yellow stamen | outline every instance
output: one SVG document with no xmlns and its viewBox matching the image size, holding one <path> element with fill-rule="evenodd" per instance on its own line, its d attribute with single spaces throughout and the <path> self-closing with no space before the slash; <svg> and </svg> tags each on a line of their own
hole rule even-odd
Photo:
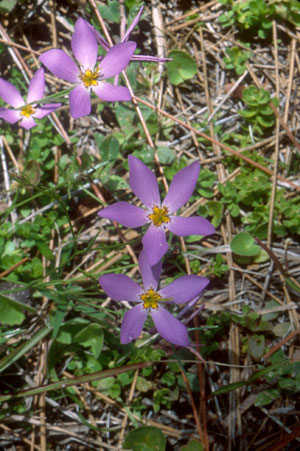
<svg viewBox="0 0 300 451">
<path fill-rule="evenodd" d="M 156 291 L 151 288 L 149 290 L 140 296 L 140 297 L 144 303 L 143 307 L 146 308 L 152 308 L 157 309 L 158 307 L 158 302 L 161 298 L 161 297 Z"/>
<path fill-rule="evenodd" d="M 148 215 L 148 218 L 152 220 L 154 225 L 157 227 L 162 225 L 162 223 L 169 223 L 171 220 L 168 215 L 168 208 L 166 207 L 162 207 L 154 206 L 152 214 Z"/>
<path fill-rule="evenodd" d="M 27 118 L 28 118 L 33 114 L 34 114 L 36 110 L 30 105 L 24 105 L 26 106 L 22 107 L 21 112 L 20 114 L 26 117 Z"/>
<path fill-rule="evenodd" d="M 91 86 L 97 86 L 98 82 L 99 73 L 99 69 L 98 67 L 93 71 L 89 69 L 88 69 L 83 73 L 81 73 L 80 78 L 84 84 L 86 88 L 90 87 Z"/>
</svg>

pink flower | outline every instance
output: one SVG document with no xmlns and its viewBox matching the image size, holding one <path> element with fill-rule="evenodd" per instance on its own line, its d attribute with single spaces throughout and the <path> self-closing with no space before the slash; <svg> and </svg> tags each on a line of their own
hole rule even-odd
<svg viewBox="0 0 300 451">
<path fill-rule="evenodd" d="M 142 242 L 150 264 L 155 265 L 168 250 L 168 245 L 165 234 L 166 229 L 178 236 L 198 235 L 208 235 L 213 234 L 215 230 L 211 223 L 206 219 L 200 216 L 186 217 L 180 217 L 173 214 L 188 201 L 195 187 L 200 169 L 200 165 L 197 161 L 179 171 L 174 177 L 172 181 L 168 192 L 163 202 L 161 202 L 158 185 L 156 178 L 152 171 L 141 161 L 130 154 L 128 158 L 129 166 L 129 180 L 130 186 L 135 195 L 143 202 L 146 208 L 140 208 L 123 201 L 115 203 L 101 210 L 98 214 L 102 217 L 116 221 L 125 226 L 135 228 L 143 225 L 149 223 L 150 225 L 143 238 Z"/>
<path fill-rule="evenodd" d="M 161 261 L 154 266 L 150 266 L 149 262 L 144 251 L 142 251 L 139 260 L 139 265 L 144 287 L 143 289 L 135 282 L 127 276 L 122 274 L 107 274 L 100 277 L 98 281 L 108 296 L 116 301 L 126 300 L 137 304 L 132 309 L 127 311 L 124 316 L 121 327 L 120 341 L 124 344 L 128 343 L 135 339 L 140 335 L 148 313 L 150 313 L 158 333 L 166 340 L 176 345 L 183 346 L 188 346 L 189 342 L 186 327 L 162 306 L 171 303 L 186 303 L 197 297 L 205 289 L 209 282 L 207 278 L 194 275 L 187 275 L 180 277 L 161 289 L 157 290 L 161 269 Z"/>
<path fill-rule="evenodd" d="M 43 98 L 45 86 L 45 81 L 44 70 L 40 67 L 36 72 L 30 82 L 26 102 L 24 100 L 17 88 L 9 82 L 1 78 L 0 79 L 0 97 L 6 102 L 13 107 L 13 109 L 7 108 L 0 108 L 0 118 L 12 124 L 20 121 L 20 125 L 26 129 L 29 129 L 37 125 L 34 118 L 40 119 L 46 116 L 61 106 L 61 103 L 47 104 L 43 104 L 37 108 L 36 103 Z"/>
<path fill-rule="evenodd" d="M 81 18 L 77 20 L 71 42 L 72 51 L 76 59 L 80 64 L 79 68 L 69 55 L 62 50 L 58 49 L 54 49 L 47 51 L 40 56 L 41 62 L 55 75 L 63 79 L 76 85 L 69 95 L 71 117 L 78 118 L 89 114 L 91 110 L 90 92 L 91 90 L 101 99 L 105 101 L 123 101 L 130 100 L 131 96 L 129 91 L 126 87 L 118 86 L 104 82 L 105 79 L 113 77 L 125 69 L 136 47 L 135 42 L 124 42 L 111 47 L 100 63 L 97 63 L 97 57 L 98 47 L 96 38 L 94 32 L 86 21 Z"/>
</svg>

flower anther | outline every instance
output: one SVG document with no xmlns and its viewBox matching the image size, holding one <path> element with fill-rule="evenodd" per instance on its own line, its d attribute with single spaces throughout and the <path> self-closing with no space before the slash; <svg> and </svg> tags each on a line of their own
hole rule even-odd
<svg viewBox="0 0 300 451">
<path fill-rule="evenodd" d="M 169 216 L 168 215 L 168 208 L 164 206 L 165 207 L 159 207 L 155 205 L 153 208 L 153 213 L 149 215 L 148 216 L 149 219 L 152 220 L 153 224 L 157 227 L 161 226 L 164 223 L 169 223 L 171 220 Z"/>
<path fill-rule="evenodd" d="M 26 117 L 27 118 L 28 118 L 36 112 L 36 110 L 30 105 L 27 105 L 23 106 L 20 113 L 21 115 Z"/>
<path fill-rule="evenodd" d="M 158 303 L 161 298 L 160 294 L 151 288 L 150 289 L 141 295 L 140 296 L 140 297 L 144 303 L 143 307 L 146 309 L 149 308 L 157 309 L 158 307 Z"/>
<path fill-rule="evenodd" d="M 96 67 L 96 69 L 92 71 L 91 69 L 87 69 L 86 71 L 81 73 L 79 77 L 84 84 L 85 87 L 88 88 L 91 86 L 97 86 L 98 82 L 99 72 L 100 72 L 98 67 Z"/>
</svg>

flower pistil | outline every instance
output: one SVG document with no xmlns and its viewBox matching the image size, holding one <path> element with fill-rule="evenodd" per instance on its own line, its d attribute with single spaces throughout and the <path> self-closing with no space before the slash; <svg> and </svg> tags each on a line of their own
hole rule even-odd
<svg viewBox="0 0 300 451">
<path fill-rule="evenodd" d="M 36 112 L 36 110 L 30 105 L 27 105 L 23 106 L 20 113 L 21 115 L 26 117 L 27 118 L 28 118 Z"/>
<path fill-rule="evenodd" d="M 80 74 L 80 78 L 84 84 L 85 87 L 87 88 L 91 86 L 97 86 L 98 82 L 99 72 L 100 72 L 98 67 L 96 67 L 96 69 L 92 71 L 91 69 L 88 69 Z"/>
<path fill-rule="evenodd" d="M 168 215 L 168 208 L 166 207 L 159 207 L 155 205 L 153 209 L 153 213 L 149 215 L 148 216 L 149 219 L 152 220 L 153 224 L 157 227 L 161 226 L 164 223 L 169 223 L 171 220 Z"/>
<path fill-rule="evenodd" d="M 161 298 L 160 294 L 151 288 L 150 289 L 141 295 L 140 296 L 140 297 L 144 303 L 143 307 L 147 309 L 148 308 L 158 309 L 158 302 Z"/>
</svg>

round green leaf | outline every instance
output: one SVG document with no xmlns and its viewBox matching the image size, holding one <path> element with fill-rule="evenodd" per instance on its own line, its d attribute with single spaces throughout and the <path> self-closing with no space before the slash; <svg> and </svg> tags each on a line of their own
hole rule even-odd
<svg viewBox="0 0 300 451">
<path fill-rule="evenodd" d="M 162 432 L 158 428 L 154 427 L 149 427 L 145 426 L 137 429 L 131 432 L 127 435 L 123 444 L 123 449 L 129 449 L 133 451 L 165 451 L 166 445 L 166 440 Z"/>
<path fill-rule="evenodd" d="M 233 252 L 238 255 L 251 257 L 259 254 L 261 249 L 258 245 L 255 244 L 254 240 L 250 234 L 251 233 L 245 232 L 241 232 L 235 236 L 231 242 L 230 246 L 232 251 Z"/>
<path fill-rule="evenodd" d="M 178 85 L 184 81 L 192 78 L 197 72 L 197 65 L 194 59 L 190 55 L 183 51 L 179 50 L 172 50 L 168 56 L 168 57 L 173 59 L 167 63 L 167 70 L 169 79 L 172 84 Z"/>
</svg>

